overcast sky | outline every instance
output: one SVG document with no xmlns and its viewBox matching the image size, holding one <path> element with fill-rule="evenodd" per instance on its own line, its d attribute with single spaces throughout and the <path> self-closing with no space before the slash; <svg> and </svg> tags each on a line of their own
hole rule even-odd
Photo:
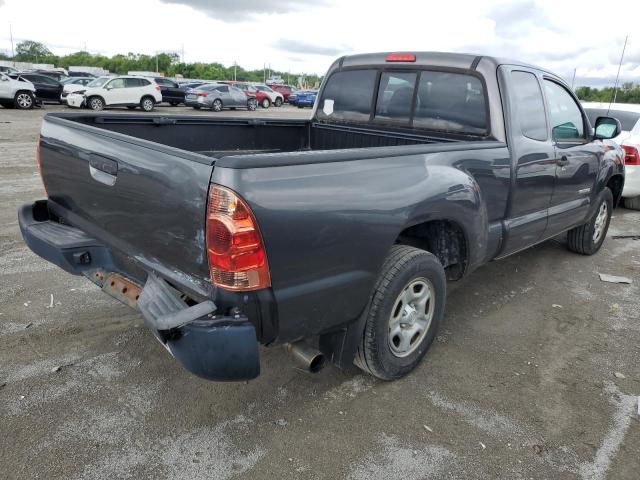
<svg viewBox="0 0 640 480">
<path fill-rule="evenodd" d="M 640 0 L 620 1 L 519 0 L 509 2 L 488 0 L 435 2 L 402 0 L 384 1 L 368 0 L 146 0 L 70 1 L 0 0 L 0 50 L 10 53 L 9 21 L 13 29 L 14 42 L 30 39 L 45 43 L 54 53 L 63 54 L 86 48 L 90 52 L 108 54 L 131 52 L 153 54 L 158 51 L 184 52 L 186 62 L 217 61 L 230 66 L 234 61 L 248 69 L 261 68 L 266 63 L 279 70 L 322 74 L 336 57 L 345 54 L 389 50 L 404 51 L 419 50 L 463 52 L 504 56 L 540 65 L 562 75 L 570 82 L 575 67 L 577 71 L 576 85 L 613 84 L 625 36 L 630 35 L 621 76 L 623 80 L 640 82 Z"/>
</svg>

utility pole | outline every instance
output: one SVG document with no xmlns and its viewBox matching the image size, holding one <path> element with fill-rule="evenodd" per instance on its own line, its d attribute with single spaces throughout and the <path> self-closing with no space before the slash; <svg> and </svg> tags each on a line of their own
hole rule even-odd
<svg viewBox="0 0 640 480">
<path fill-rule="evenodd" d="M 625 38 L 625 40 L 621 56 L 614 87 L 614 92 L 613 97 L 609 104 L 607 115 L 609 114 L 609 111 L 612 103 L 615 103 L 617 98 L 617 90 L 619 78 L 619 76 L 626 48 L 628 38 L 628 34 Z"/>
<path fill-rule="evenodd" d="M 237 63 L 238 62 L 234 61 L 234 82 L 236 81 L 237 77 Z"/>
<path fill-rule="evenodd" d="M 158 60 L 158 52 L 156 52 L 156 73 L 159 73 Z"/>
<path fill-rule="evenodd" d="M 15 58 L 14 43 L 13 39 L 11 22 L 9 22 L 9 26 L 11 43 L 12 58 L 13 62 L 13 66 L 15 67 Z"/>
</svg>

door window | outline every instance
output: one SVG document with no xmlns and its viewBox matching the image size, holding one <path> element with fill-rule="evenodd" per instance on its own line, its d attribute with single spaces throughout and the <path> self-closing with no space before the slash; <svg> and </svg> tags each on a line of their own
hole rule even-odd
<svg viewBox="0 0 640 480">
<path fill-rule="evenodd" d="M 546 79 L 544 82 L 553 136 L 555 140 L 571 141 L 582 140 L 586 138 L 585 134 L 584 121 L 581 110 L 573 98 L 564 87 L 555 82 Z"/>
<path fill-rule="evenodd" d="M 126 78 L 125 81 L 126 88 L 137 88 L 141 86 L 141 79 L 130 78 Z"/>
<path fill-rule="evenodd" d="M 220 92 L 227 92 L 229 91 L 229 87 L 227 86 L 221 86 L 216 89 Z"/>
<path fill-rule="evenodd" d="M 542 94 L 538 81 L 535 75 L 531 73 L 522 71 L 514 71 L 511 73 L 512 81 L 512 94 L 516 109 L 516 115 L 523 135 L 534 140 L 546 141 L 548 137 L 547 125 Z"/>
<path fill-rule="evenodd" d="M 110 81 L 107 85 L 107 87 L 110 88 L 115 89 L 120 88 L 124 88 L 125 84 L 125 83 L 124 79 L 120 78 Z"/>
</svg>

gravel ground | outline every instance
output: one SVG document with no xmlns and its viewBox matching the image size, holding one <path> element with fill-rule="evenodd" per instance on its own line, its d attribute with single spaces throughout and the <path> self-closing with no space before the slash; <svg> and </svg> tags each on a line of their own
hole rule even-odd
<svg viewBox="0 0 640 480">
<path fill-rule="evenodd" d="M 640 240 L 613 236 L 640 235 L 640 213 L 618 208 L 602 252 L 589 258 L 567 252 L 561 237 L 499 262 L 490 263 L 450 289 L 444 327 L 422 365 L 411 375 L 393 383 L 380 382 L 353 368 L 345 372 L 329 366 L 315 376 L 299 372 L 280 348 L 262 349 L 262 376 L 248 383 L 210 383 L 185 372 L 144 327 L 139 314 L 107 296 L 84 278 L 71 276 L 33 255 L 21 241 L 15 212 L 21 204 L 44 195 L 34 159 L 35 141 L 42 115 L 61 106 L 26 112 L 0 109 L 0 447 L 0 478 L 27 479 L 149 478 L 364 479 L 488 478 L 637 479 L 640 468 L 640 274 Z M 310 111 L 286 107 L 250 114 L 264 116 L 308 116 Z M 619 285 L 600 282 L 598 272 L 632 277 L 633 285 Z M 180 107 L 158 109 L 168 113 L 196 113 Z"/>
</svg>

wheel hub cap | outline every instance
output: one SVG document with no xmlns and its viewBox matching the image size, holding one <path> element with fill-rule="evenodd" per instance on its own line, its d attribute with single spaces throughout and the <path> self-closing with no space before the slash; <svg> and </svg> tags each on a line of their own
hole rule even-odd
<svg viewBox="0 0 640 480">
<path fill-rule="evenodd" d="M 388 344 L 393 355 L 399 357 L 405 357 L 417 350 L 426 336 L 433 317 L 435 305 L 435 293 L 434 288 L 430 281 L 425 278 L 419 278 L 408 283 L 398 296 L 395 302 L 389 319 L 388 332 Z"/>
<path fill-rule="evenodd" d="M 598 211 L 594 224 L 594 228 L 593 239 L 594 243 L 597 243 L 603 235 L 607 220 L 608 215 L 608 211 L 607 204 L 603 202 Z"/>
</svg>

